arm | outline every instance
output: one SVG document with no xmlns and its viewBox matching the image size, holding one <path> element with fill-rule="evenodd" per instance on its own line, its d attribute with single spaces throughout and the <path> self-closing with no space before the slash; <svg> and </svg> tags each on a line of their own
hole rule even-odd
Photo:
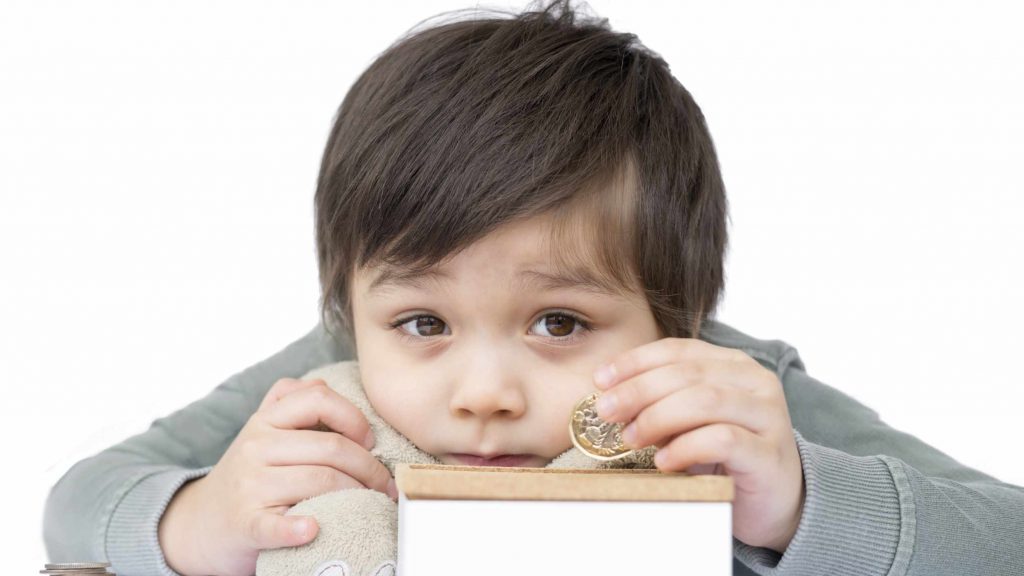
<svg viewBox="0 0 1024 576">
<path fill-rule="evenodd" d="M 1008 484 L 965 466 L 913 436 L 890 428 L 870 409 L 807 375 L 795 349 L 790 348 L 780 359 L 777 365 L 794 426 L 805 478 L 806 496 L 800 526 L 784 555 L 735 542 L 736 557 L 759 574 L 796 575 L 808 574 L 920 576 L 1024 574 L 1024 488 Z"/>
<path fill-rule="evenodd" d="M 338 343 L 319 326 L 271 357 L 229 378 L 204 397 L 169 415 L 154 421 L 148 430 L 75 464 L 51 490 L 46 502 L 44 520 L 44 540 L 49 558 L 57 562 L 87 559 L 107 559 L 118 574 L 175 574 L 164 562 L 157 535 L 159 521 L 170 499 L 185 482 L 203 476 L 216 464 L 272 385 L 280 378 L 301 376 L 312 368 L 353 357 L 350 347 Z"/>
</svg>

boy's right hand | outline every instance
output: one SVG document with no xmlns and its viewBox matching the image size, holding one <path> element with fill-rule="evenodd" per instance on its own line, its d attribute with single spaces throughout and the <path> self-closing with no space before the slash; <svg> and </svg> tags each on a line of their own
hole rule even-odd
<svg viewBox="0 0 1024 576">
<path fill-rule="evenodd" d="M 319 527 L 312 517 L 282 515 L 295 503 L 324 493 L 349 488 L 372 488 L 398 498 L 393 479 L 386 467 L 368 452 L 374 441 L 364 414 L 321 380 L 280 379 L 271 387 L 264 400 L 208 475 L 183 485 L 169 504 L 159 523 L 159 542 L 167 564 L 180 575 L 252 576 L 258 555 L 263 549 L 302 545 L 315 538 Z M 323 423 L 330 431 L 309 430 Z"/>
</svg>

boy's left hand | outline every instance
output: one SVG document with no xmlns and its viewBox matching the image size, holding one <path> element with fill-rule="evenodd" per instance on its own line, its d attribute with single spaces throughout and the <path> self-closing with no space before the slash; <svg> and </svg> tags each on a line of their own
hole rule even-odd
<svg viewBox="0 0 1024 576">
<path fill-rule="evenodd" d="M 665 338 L 627 351 L 595 371 L 595 383 L 602 392 L 597 407 L 599 416 L 607 421 L 631 423 L 624 429 L 624 440 L 633 447 L 658 445 L 655 463 L 659 470 L 704 473 L 719 467 L 734 480 L 733 535 L 746 544 L 784 552 L 795 533 L 802 513 L 804 494 L 803 472 L 782 386 L 776 375 L 739 350 L 716 346 L 697 339 Z"/>
</svg>

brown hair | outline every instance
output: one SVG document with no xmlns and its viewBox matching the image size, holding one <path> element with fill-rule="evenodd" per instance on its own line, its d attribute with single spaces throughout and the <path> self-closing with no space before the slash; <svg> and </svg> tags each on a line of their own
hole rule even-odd
<svg viewBox="0 0 1024 576">
<path fill-rule="evenodd" d="M 658 55 L 641 45 L 634 34 L 612 32 L 606 21 L 578 16 L 568 0 L 560 0 L 516 15 L 449 22 L 409 34 L 382 53 L 356 81 L 339 108 L 324 151 L 315 197 L 317 253 L 322 294 L 321 311 L 325 326 L 341 325 L 351 337 L 351 276 L 357 268 L 379 262 L 413 271 L 429 268 L 511 220 L 544 214 L 556 215 L 556 233 L 580 231 L 567 223 L 598 211 L 589 228 L 598 246 L 598 267 L 615 284 L 643 291 L 663 336 L 696 337 L 703 319 L 713 315 L 724 286 L 727 202 L 714 146 L 699 107 Z M 575 258 L 569 252 L 555 252 L 563 260 Z"/>
</svg>

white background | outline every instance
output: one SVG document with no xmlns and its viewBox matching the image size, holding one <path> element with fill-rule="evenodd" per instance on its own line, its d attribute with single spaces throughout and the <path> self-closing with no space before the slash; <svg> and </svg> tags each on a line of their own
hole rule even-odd
<svg viewBox="0 0 1024 576">
<path fill-rule="evenodd" d="M 321 152 L 336 108 L 355 77 L 391 42 L 426 16 L 473 5 L 460 2 L 343 3 L 93 2 L 5 1 L 0 21 L 0 362 L 5 508 L 2 536 L 11 573 L 33 574 L 44 561 L 41 520 L 46 492 L 73 463 L 148 427 L 148 423 L 204 395 L 226 377 L 273 353 L 308 330 L 318 318 L 311 201 Z M 718 318 L 757 338 L 780 338 L 798 347 L 810 374 L 876 409 L 885 421 L 1002 480 L 1024 485 L 1020 423 L 1024 383 L 1021 373 L 1024 207 L 1020 161 L 1024 145 L 1023 18 L 1012 2 L 620 2 L 593 0 L 594 10 L 663 55 L 703 109 L 719 153 L 732 211 L 727 293 Z"/>
</svg>

